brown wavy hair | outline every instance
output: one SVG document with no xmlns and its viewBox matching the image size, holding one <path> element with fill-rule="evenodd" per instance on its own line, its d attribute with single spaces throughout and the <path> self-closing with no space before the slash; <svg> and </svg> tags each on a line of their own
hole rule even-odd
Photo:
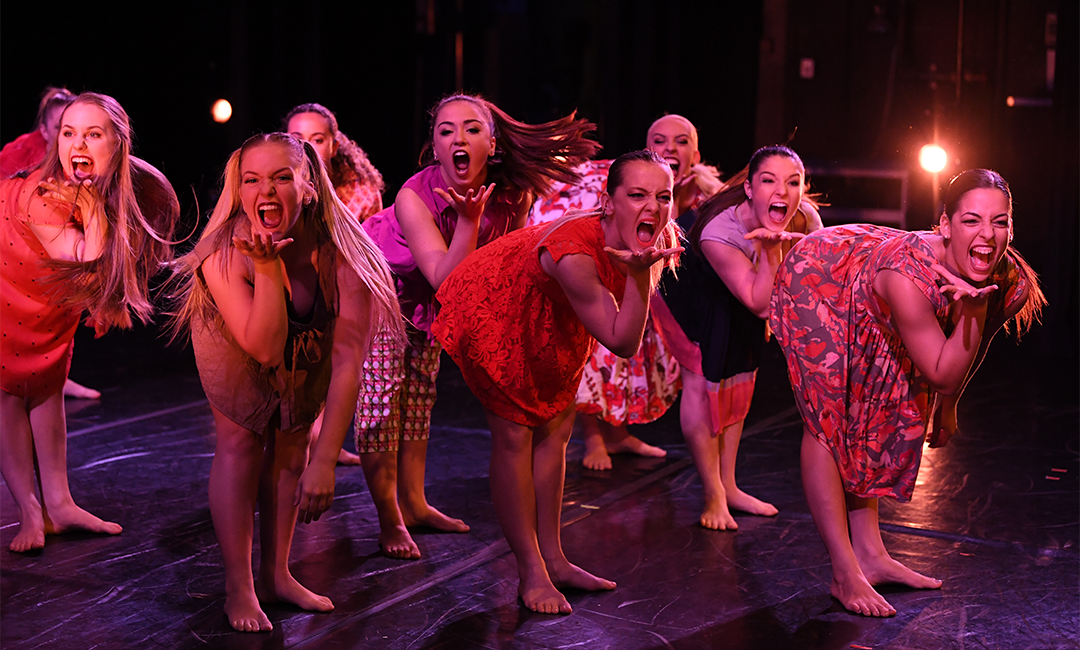
<svg viewBox="0 0 1080 650">
<path fill-rule="evenodd" d="M 518 121 L 479 95 L 460 93 L 442 98 L 431 110 L 429 137 L 420 154 L 420 165 L 425 166 L 435 164 L 433 142 L 435 121 L 440 110 L 449 103 L 463 101 L 476 105 L 485 117 L 496 142 L 495 153 L 488 161 L 488 181 L 496 183 L 492 194 L 499 200 L 518 202 L 527 192 L 533 197 L 545 196 L 554 180 L 574 184 L 581 179 L 576 167 L 592 158 L 600 148 L 600 144 L 587 137 L 597 126 L 586 120 L 576 118 L 576 111 L 565 117 L 549 122 L 533 125 Z"/>
</svg>

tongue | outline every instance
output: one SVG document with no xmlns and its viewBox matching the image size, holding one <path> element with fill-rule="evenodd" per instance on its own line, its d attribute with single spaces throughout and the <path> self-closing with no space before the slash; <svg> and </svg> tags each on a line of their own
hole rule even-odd
<svg viewBox="0 0 1080 650">
<path fill-rule="evenodd" d="M 976 270 L 981 271 L 986 271 L 990 269 L 990 256 L 976 252 L 972 252 L 970 255 L 972 267 Z"/>
<path fill-rule="evenodd" d="M 77 180 L 83 180 L 90 177 L 92 175 L 93 167 L 93 163 L 78 162 L 73 164 L 73 168 L 72 171 Z"/>
<path fill-rule="evenodd" d="M 774 221 L 778 223 L 783 222 L 787 215 L 787 209 L 775 206 L 770 206 L 769 211 L 770 218 Z"/>
<path fill-rule="evenodd" d="M 263 226 L 271 230 L 281 224 L 281 210 L 272 209 L 270 210 L 264 210 L 260 211 L 260 220 Z"/>
<path fill-rule="evenodd" d="M 638 226 L 636 233 L 639 242 L 643 244 L 648 244 L 652 242 L 654 233 L 654 229 L 652 225 L 645 223 L 643 223 Z"/>
<path fill-rule="evenodd" d="M 453 159 L 454 165 L 456 169 L 460 173 L 467 172 L 469 165 L 469 159 L 467 155 L 455 155 Z"/>
</svg>

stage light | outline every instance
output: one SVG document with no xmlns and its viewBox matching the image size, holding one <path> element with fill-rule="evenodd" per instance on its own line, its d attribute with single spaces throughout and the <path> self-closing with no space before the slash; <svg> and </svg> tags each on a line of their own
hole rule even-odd
<svg viewBox="0 0 1080 650">
<path fill-rule="evenodd" d="M 926 172 L 936 173 L 942 171 L 946 165 L 948 157 L 945 151 L 940 147 L 934 144 L 929 144 L 922 147 L 918 155 L 920 165 Z"/>
<path fill-rule="evenodd" d="M 232 108 L 230 103 L 224 99 L 218 99 L 213 105 L 211 111 L 212 116 L 215 122 L 224 123 L 228 121 L 232 115 Z"/>
</svg>

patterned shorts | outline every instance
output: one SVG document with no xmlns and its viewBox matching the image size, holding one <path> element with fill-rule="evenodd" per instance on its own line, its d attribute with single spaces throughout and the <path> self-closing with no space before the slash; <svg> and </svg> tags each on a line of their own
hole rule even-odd
<svg viewBox="0 0 1080 650">
<path fill-rule="evenodd" d="M 386 452 L 398 451 L 399 440 L 426 440 L 430 431 L 430 416 L 436 397 L 435 381 L 438 373 L 441 349 L 441 345 L 425 332 L 410 328 L 404 352 L 383 333 L 376 334 L 364 365 L 355 418 L 356 448 L 359 453 Z"/>
</svg>

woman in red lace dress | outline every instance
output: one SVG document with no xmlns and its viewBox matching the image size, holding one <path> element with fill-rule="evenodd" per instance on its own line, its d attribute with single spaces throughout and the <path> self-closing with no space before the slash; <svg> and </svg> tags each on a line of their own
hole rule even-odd
<svg viewBox="0 0 1080 650">
<path fill-rule="evenodd" d="M 600 210 L 568 216 L 549 225 L 537 225 L 507 235 L 468 256 L 444 282 L 437 295 L 442 307 L 431 330 L 454 359 L 485 409 L 493 440 L 490 470 L 493 500 L 501 526 L 518 561 L 520 596 L 528 608 L 541 613 L 569 613 L 572 609 L 558 587 L 598 590 L 614 588 L 614 583 L 593 575 L 570 563 L 563 553 L 560 537 L 560 517 L 565 469 L 565 453 L 575 416 L 575 396 L 585 363 L 596 341 L 625 358 L 635 354 L 640 343 L 650 297 L 664 259 L 673 264 L 675 229 L 669 218 L 672 200 L 672 176 L 668 164 L 651 151 L 641 151 L 623 155 L 612 164 Z"/>
<path fill-rule="evenodd" d="M 1011 193 L 1006 182 L 995 172 L 979 168 L 959 174 L 951 183 L 938 227 L 932 232 L 908 232 L 870 225 L 838 226 L 810 234 L 793 249 L 779 270 L 771 310 L 771 325 L 785 353 L 790 378 L 803 419 L 802 470 L 805 492 L 815 522 L 830 554 L 833 570 L 831 593 L 850 611 L 870 616 L 891 616 L 896 612 L 872 585 L 897 582 L 916 588 L 940 588 L 941 581 L 919 574 L 892 559 L 883 546 L 878 523 L 878 498 L 884 496 L 910 501 L 918 471 L 924 437 L 931 430 L 930 446 L 942 446 L 956 430 L 956 403 L 998 329 L 1014 318 L 1021 332 L 1036 319 L 1045 301 L 1033 271 L 1010 245 L 1013 230 Z"/>
</svg>

